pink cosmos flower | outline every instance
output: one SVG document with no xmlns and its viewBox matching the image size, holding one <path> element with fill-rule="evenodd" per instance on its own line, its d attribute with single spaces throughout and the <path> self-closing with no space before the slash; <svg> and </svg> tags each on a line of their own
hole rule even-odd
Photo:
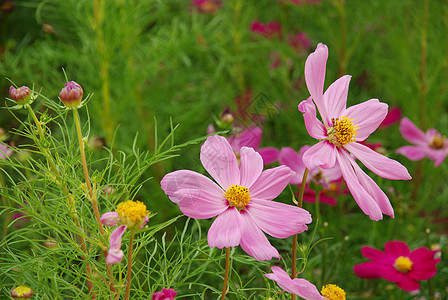
<svg viewBox="0 0 448 300">
<path fill-rule="evenodd" d="M 152 295 L 152 300 L 174 300 L 174 299 L 177 294 L 177 293 L 175 290 L 171 289 L 166 289 L 164 288 L 163 287 L 162 292 L 157 292 Z"/>
<path fill-rule="evenodd" d="M 59 97 L 66 107 L 70 107 L 71 108 L 76 107 L 81 104 L 83 96 L 83 92 L 84 93 L 82 88 L 79 84 L 74 81 L 71 81 L 66 83 L 64 88 L 63 88 L 59 94 Z"/>
<path fill-rule="evenodd" d="M 412 291 L 417 290 L 421 287 L 418 281 L 423 280 L 427 280 L 433 277 L 437 271 L 436 265 L 441 259 L 435 258 L 438 251 L 432 251 L 424 247 L 418 248 L 410 252 L 409 247 L 403 241 L 390 241 L 385 244 L 385 252 L 366 246 L 361 249 L 362 255 L 371 260 L 354 266 L 354 272 L 360 277 L 370 279 L 383 278 L 389 281 L 396 283 L 398 287 L 406 291 Z"/>
<path fill-rule="evenodd" d="M 306 300 L 315 300 L 334 299 L 332 298 L 326 297 L 332 295 L 338 297 L 335 299 L 345 299 L 346 292 L 335 285 L 330 284 L 323 287 L 320 294 L 315 285 L 304 279 L 295 278 L 293 279 L 282 269 L 274 265 L 271 269 L 273 273 L 263 275 L 268 278 L 275 281 L 279 287 L 292 294 L 298 295 L 300 297 Z"/>
<path fill-rule="evenodd" d="M 255 33 L 260 35 L 266 38 L 272 38 L 276 37 L 281 38 L 282 28 L 281 24 L 277 22 L 273 21 L 270 22 L 265 24 L 257 20 L 256 20 L 252 22 L 250 29 L 252 33 Z"/>
<path fill-rule="evenodd" d="M 279 238 L 285 238 L 308 229 L 306 225 L 312 221 L 310 214 L 304 209 L 278 202 L 270 201 L 278 196 L 287 185 L 293 173 L 287 166 L 281 166 L 263 171 L 263 162 L 261 156 L 251 148 L 242 147 L 240 151 L 240 167 L 232 148 L 229 143 L 223 136 L 209 136 L 201 148 L 200 159 L 207 172 L 215 179 L 216 183 L 201 174 L 187 170 L 179 170 L 168 174 L 161 180 L 161 186 L 172 202 L 176 203 L 186 216 L 198 219 L 207 219 L 217 216 L 208 232 L 208 243 L 210 247 L 223 248 L 241 246 L 244 251 L 258 260 L 268 260 L 274 257 L 280 258 L 278 251 L 270 244 L 263 231 L 272 236 Z"/>
<path fill-rule="evenodd" d="M 295 53 L 301 54 L 307 52 L 308 50 L 311 46 L 311 42 L 306 33 L 304 32 L 300 32 L 298 33 L 289 35 L 288 38 L 289 45 L 297 52 Z"/>
<path fill-rule="evenodd" d="M 354 158 L 358 159 L 368 168 L 378 175 L 387 179 L 404 180 L 412 179 L 406 168 L 396 161 L 388 158 L 359 143 L 367 138 L 380 125 L 387 113 L 387 105 L 376 99 L 372 99 L 354 106 L 346 108 L 348 89 L 351 76 L 343 76 L 336 81 L 323 93 L 326 65 L 328 54 L 328 49 L 326 45 L 320 43 L 314 53 L 310 54 L 305 63 L 305 79 L 311 97 L 299 104 L 299 109 L 304 115 L 305 125 L 310 135 L 320 141 L 305 152 L 303 157 L 306 167 L 311 170 L 319 166 L 324 169 L 332 168 L 338 161 L 344 179 L 355 200 L 363 212 L 373 220 L 381 220 L 384 214 L 394 217 L 393 209 L 386 195 L 370 177 L 359 167 Z M 322 122 L 316 118 L 316 105 L 322 118 Z"/>
<path fill-rule="evenodd" d="M 385 118 L 380 125 L 380 128 L 384 128 L 392 125 L 399 122 L 401 118 L 402 113 L 400 108 L 398 107 L 392 107 L 389 111 Z"/>
<path fill-rule="evenodd" d="M 404 146 L 397 149 L 396 152 L 403 155 L 409 159 L 414 161 L 423 159 L 425 156 L 434 161 L 435 167 L 438 167 L 444 160 L 448 152 L 448 143 L 445 137 L 440 134 L 439 132 L 434 129 L 430 129 L 425 133 L 407 118 L 402 118 L 400 125 L 400 131 L 404 138 L 416 146 Z"/>
<path fill-rule="evenodd" d="M 311 182 L 318 185 L 322 185 L 323 189 L 319 198 L 320 202 L 332 205 L 336 205 L 336 199 L 331 195 L 334 193 L 339 191 L 340 180 L 342 176 L 340 169 L 336 163 L 335 166 L 329 169 L 324 169 L 317 167 L 309 171 L 307 179 L 308 184 Z M 294 184 L 301 185 L 303 175 L 305 171 L 306 167 L 303 161 L 303 153 L 311 147 L 307 145 L 302 147 L 298 153 L 291 148 L 287 147 L 282 148 L 279 155 L 279 163 L 287 166 L 296 173 L 291 178 L 290 184 Z M 316 192 L 308 187 L 306 187 L 303 201 L 314 203 L 315 201 Z"/>
<path fill-rule="evenodd" d="M 13 150 L 9 148 L 6 144 L 0 142 L 0 159 L 7 159 L 7 157 L 9 157 L 13 154 Z"/>
</svg>

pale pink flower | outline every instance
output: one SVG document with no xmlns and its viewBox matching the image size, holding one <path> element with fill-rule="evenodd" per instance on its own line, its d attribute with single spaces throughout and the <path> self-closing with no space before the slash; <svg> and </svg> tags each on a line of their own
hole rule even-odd
<svg viewBox="0 0 448 300">
<path fill-rule="evenodd" d="M 152 300 L 174 300 L 174 299 L 177 294 L 177 292 L 173 289 L 169 289 L 163 288 L 161 292 L 157 292 L 152 295 Z"/>
<path fill-rule="evenodd" d="M 344 179 L 355 200 L 363 212 L 373 220 L 381 220 L 384 214 L 394 217 L 392 205 L 386 195 L 370 177 L 359 167 L 354 158 L 359 159 L 365 166 L 378 175 L 387 179 L 402 180 L 412 179 L 405 167 L 396 161 L 388 158 L 359 143 L 367 138 L 370 134 L 376 130 L 386 116 L 388 106 L 376 99 L 372 99 L 354 106 L 346 108 L 349 83 L 351 76 L 343 76 L 329 86 L 327 90 L 323 93 L 328 47 L 323 44 L 319 44 L 315 52 L 309 55 L 305 64 L 305 79 L 311 97 L 299 104 L 299 109 L 304 115 L 305 125 L 310 135 L 320 141 L 304 153 L 303 159 L 307 168 L 311 170 L 319 166 L 324 169 L 331 168 L 338 162 Z M 322 118 L 322 122 L 316 118 L 316 105 Z"/>
<path fill-rule="evenodd" d="M 207 219 L 217 216 L 208 232 L 208 243 L 210 247 L 223 248 L 241 246 L 244 251 L 258 260 L 268 260 L 274 257 L 280 258 L 278 251 L 270 243 L 263 232 L 278 238 L 285 238 L 297 233 L 304 232 L 307 228 L 306 224 L 312 221 L 310 214 L 304 209 L 278 202 L 270 201 L 278 196 L 288 184 L 293 173 L 287 166 L 281 166 L 263 171 L 263 162 L 261 156 L 251 148 L 242 147 L 240 151 L 240 167 L 232 148 L 227 140 L 221 136 L 209 136 L 201 148 L 200 159 L 207 172 L 215 179 L 216 183 L 203 175 L 189 170 L 180 170 L 168 174 L 161 180 L 161 186 L 172 202 L 176 203 L 186 216 L 198 219 Z"/>
<path fill-rule="evenodd" d="M 0 159 L 7 159 L 7 157 L 9 157 L 13 154 L 13 150 L 9 148 L 6 144 L 0 142 Z"/>
<path fill-rule="evenodd" d="M 434 161 L 434 165 L 437 167 L 443 162 L 448 153 L 448 142 L 445 137 L 441 135 L 436 129 L 430 129 L 425 133 L 407 118 L 402 118 L 400 125 L 400 132 L 406 140 L 414 144 L 414 146 L 404 146 L 397 149 L 396 152 L 403 155 L 409 159 L 414 161 L 424 159 L 422 158 L 427 157 Z"/>
</svg>

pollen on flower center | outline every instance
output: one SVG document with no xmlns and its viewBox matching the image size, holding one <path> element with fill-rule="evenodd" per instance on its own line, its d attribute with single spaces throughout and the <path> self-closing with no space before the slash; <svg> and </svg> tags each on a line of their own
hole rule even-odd
<svg viewBox="0 0 448 300">
<path fill-rule="evenodd" d="M 130 200 L 123 202 L 118 205 L 116 211 L 120 216 L 120 217 L 125 218 L 135 223 L 144 220 L 144 219 L 149 213 L 147 209 L 146 210 L 146 205 L 139 201 L 133 201 Z"/>
<path fill-rule="evenodd" d="M 247 187 L 238 185 L 231 185 L 225 193 L 224 195 L 227 200 L 229 201 L 229 205 L 231 206 L 235 206 L 236 208 L 241 209 L 245 208 L 250 201 L 251 200 L 249 190 Z"/>
<path fill-rule="evenodd" d="M 435 149 L 443 149 L 445 146 L 445 137 L 440 135 L 441 134 L 438 134 L 434 135 L 429 145 L 430 148 Z"/>
<path fill-rule="evenodd" d="M 336 285 L 332 284 L 329 284 L 322 287 L 321 293 L 325 300 L 345 300 L 346 298 L 346 292 L 341 288 Z"/>
<path fill-rule="evenodd" d="M 332 118 L 333 127 L 329 128 L 327 132 L 329 141 L 333 143 L 338 146 L 346 145 L 356 140 L 358 125 L 354 121 L 354 119 L 350 119 L 346 116 L 343 116 L 339 118 Z"/>
<path fill-rule="evenodd" d="M 413 262 L 407 257 L 400 256 L 395 260 L 394 267 L 397 271 L 404 273 L 408 273 L 412 268 L 413 264 Z"/>
</svg>

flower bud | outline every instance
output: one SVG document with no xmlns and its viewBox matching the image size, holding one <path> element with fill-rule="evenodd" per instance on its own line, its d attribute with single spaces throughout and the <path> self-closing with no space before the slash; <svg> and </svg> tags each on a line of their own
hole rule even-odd
<svg viewBox="0 0 448 300">
<path fill-rule="evenodd" d="M 66 107 L 72 108 L 76 107 L 80 105 L 83 97 L 83 90 L 81 86 L 75 82 L 71 81 L 66 83 L 64 88 L 63 88 L 59 94 L 59 97 Z"/>
<path fill-rule="evenodd" d="M 17 299 L 26 299 L 30 298 L 33 294 L 33 293 L 32 289 L 26 286 L 16 286 L 18 287 L 14 287 L 11 291 L 11 294 L 12 298 Z"/>
<path fill-rule="evenodd" d="M 25 105 L 30 103 L 32 97 L 31 96 L 31 91 L 29 87 L 25 86 L 24 86 L 17 88 L 17 89 L 12 86 L 10 88 L 10 97 L 20 105 Z"/>
</svg>

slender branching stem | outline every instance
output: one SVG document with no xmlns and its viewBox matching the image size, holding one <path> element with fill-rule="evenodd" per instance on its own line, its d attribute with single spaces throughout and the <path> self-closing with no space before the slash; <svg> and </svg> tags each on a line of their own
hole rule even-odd
<svg viewBox="0 0 448 300">
<path fill-rule="evenodd" d="M 135 230 L 131 230 L 130 243 L 129 241 L 128 257 L 127 276 L 127 281 L 125 295 L 125 300 L 129 300 L 130 295 L 130 291 L 132 275 L 132 255 L 134 239 L 135 234 Z"/>
<path fill-rule="evenodd" d="M 297 258 L 297 248 L 298 234 L 293 235 L 292 254 L 292 270 L 291 277 L 292 279 L 296 278 L 297 274 L 297 268 L 296 264 Z M 299 193 L 298 204 L 299 207 L 302 207 L 304 193 L 307 179 L 309 171 L 307 167 L 304 172 L 300 189 Z M 291 295 L 291 300 L 295 300 L 296 299 L 296 295 L 292 294 Z"/>
<path fill-rule="evenodd" d="M 221 300 L 224 300 L 227 292 L 228 281 L 229 275 L 230 257 L 230 247 L 227 247 L 226 250 L 226 258 L 225 269 L 223 286 L 221 298 Z"/>
</svg>

